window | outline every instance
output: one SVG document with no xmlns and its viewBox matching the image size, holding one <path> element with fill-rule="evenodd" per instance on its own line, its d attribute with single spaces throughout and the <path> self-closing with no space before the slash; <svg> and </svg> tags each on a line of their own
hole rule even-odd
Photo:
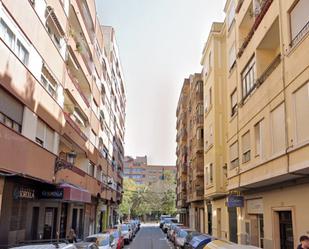
<svg viewBox="0 0 309 249">
<path fill-rule="evenodd" d="M 1 88 L 0 89 L 0 123 L 1 123 L 5 125 L 19 133 L 21 132 L 23 116 L 23 105 L 19 102 L 16 99 Z"/>
<path fill-rule="evenodd" d="M 209 107 L 213 106 L 212 105 L 212 89 L 210 86 L 209 93 Z"/>
<path fill-rule="evenodd" d="M 28 51 L 22 44 L 18 39 L 17 42 L 17 52 L 16 50 L 17 55 L 22 62 L 26 65 L 28 64 L 29 53 Z"/>
<path fill-rule="evenodd" d="M 233 169 L 239 166 L 239 162 L 238 149 L 238 141 L 235 142 L 235 143 L 230 146 L 230 169 Z"/>
<path fill-rule="evenodd" d="M 5 43 L 13 50 L 14 50 L 15 44 L 15 36 L 11 29 L 8 26 L 4 21 L 2 18 L 0 21 L 0 34 Z"/>
<path fill-rule="evenodd" d="M 242 136 L 242 156 L 243 154 L 242 162 L 245 163 L 249 161 L 250 161 L 251 157 L 250 140 L 250 132 L 248 132 Z"/>
<path fill-rule="evenodd" d="M 211 70 L 212 66 L 212 54 L 210 51 L 209 56 L 209 70 Z"/>
<path fill-rule="evenodd" d="M 242 83 L 242 90 L 244 100 L 250 93 L 251 93 L 255 86 L 255 61 L 254 57 L 253 57 L 243 71 L 241 75 Z"/>
<path fill-rule="evenodd" d="M 233 0 L 231 0 L 229 10 L 227 14 L 227 18 L 228 28 L 229 30 L 230 28 L 231 27 L 235 17 L 235 1 Z"/>
<path fill-rule="evenodd" d="M 204 136 L 204 133 L 203 128 L 199 128 L 197 131 L 197 140 L 203 140 Z"/>
<path fill-rule="evenodd" d="M 95 131 L 91 129 L 90 136 L 90 141 L 95 147 L 96 145 L 96 140 L 97 136 L 95 132 L 93 132 Z"/>
<path fill-rule="evenodd" d="M 236 45 L 234 42 L 229 51 L 229 67 L 230 71 L 234 66 L 236 61 Z"/>
<path fill-rule="evenodd" d="M 235 89 L 231 96 L 231 116 L 233 117 L 237 112 L 238 107 L 237 98 L 237 89 Z"/>
<path fill-rule="evenodd" d="M 303 142 L 308 140 L 309 138 L 309 107 L 308 109 L 309 103 L 309 83 L 306 83 L 306 84 L 296 91 L 293 95 L 294 105 L 295 115 L 295 119 L 296 139 L 297 143 Z"/>
<path fill-rule="evenodd" d="M 50 151 L 53 151 L 54 143 L 54 131 L 49 127 L 40 119 L 38 119 L 37 124 L 36 130 L 36 134 L 35 141 L 40 145 Z"/>
<path fill-rule="evenodd" d="M 299 0 L 295 6 L 291 11 L 290 14 L 291 34 L 292 43 L 291 44 L 292 46 L 296 44 L 300 41 L 309 30 L 309 17 L 308 13 L 309 5 L 309 1 L 307 0 Z"/>
<path fill-rule="evenodd" d="M 95 165 L 90 162 L 88 168 L 88 173 L 90 176 L 94 176 L 95 166 Z"/>
<path fill-rule="evenodd" d="M 43 68 L 41 76 L 41 82 L 44 87 L 52 97 L 56 98 L 57 84 L 47 71 L 45 68 Z"/>
<path fill-rule="evenodd" d="M 16 39 L 16 37 L 12 30 L 11 30 L 7 24 L 2 18 L 0 21 L 0 35 L 5 42 L 14 52 L 19 59 L 26 65 L 28 64 L 29 57 L 29 53 L 28 51 L 19 39 Z"/>
<path fill-rule="evenodd" d="M 206 167 L 206 180 L 207 180 L 206 184 L 208 185 L 213 184 L 213 165 L 212 163 L 210 164 Z"/>
<path fill-rule="evenodd" d="M 272 150 L 273 154 L 279 153 L 284 151 L 285 147 L 286 138 L 285 129 L 285 121 L 284 104 L 281 104 L 281 105 L 271 112 L 271 128 L 272 146 Z"/>
<path fill-rule="evenodd" d="M 262 131 L 264 122 L 263 120 L 261 121 L 255 125 L 254 129 L 255 131 L 255 155 L 257 156 L 261 156 L 262 154 Z"/>
<path fill-rule="evenodd" d="M 211 124 L 209 127 L 209 146 L 213 145 L 213 128 Z"/>
</svg>

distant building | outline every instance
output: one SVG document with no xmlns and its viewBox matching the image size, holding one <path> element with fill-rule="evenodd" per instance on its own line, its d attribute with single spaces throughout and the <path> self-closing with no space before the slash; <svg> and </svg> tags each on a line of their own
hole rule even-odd
<svg viewBox="0 0 309 249">
<path fill-rule="evenodd" d="M 165 175 L 168 174 L 172 174 L 176 177 L 176 167 L 174 166 L 152 165 L 148 165 L 147 158 L 147 156 L 141 157 L 136 157 L 135 159 L 129 156 L 126 156 L 124 162 L 124 177 L 126 177 L 134 180 L 136 183 L 149 185 L 164 179 Z"/>
</svg>

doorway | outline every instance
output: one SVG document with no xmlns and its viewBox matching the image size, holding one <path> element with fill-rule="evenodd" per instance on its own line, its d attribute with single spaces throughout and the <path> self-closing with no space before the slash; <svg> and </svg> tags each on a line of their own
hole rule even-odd
<svg viewBox="0 0 309 249">
<path fill-rule="evenodd" d="M 264 248 L 264 219 L 263 214 L 258 214 L 257 218 L 258 228 L 258 234 L 259 246 L 260 248 Z"/>
<path fill-rule="evenodd" d="M 211 235 L 212 235 L 212 206 L 213 205 L 209 204 L 207 206 L 207 219 L 208 225 L 207 223 L 208 229 L 208 234 Z"/>
<path fill-rule="evenodd" d="M 43 239 L 49 240 L 50 239 L 55 239 L 56 237 L 57 216 L 57 214 L 58 208 L 53 208 L 47 207 L 46 209 L 45 207 L 44 225 L 43 235 Z"/>
<path fill-rule="evenodd" d="M 217 237 L 220 238 L 221 238 L 221 208 L 217 208 L 216 212 L 217 214 Z"/>
<path fill-rule="evenodd" d="M 290 211 L 278 211 L 277 213 L 278 217 L 279 227 L 280 245 L 280 249 L 293 249 L 294 247 L 294 236 L 293 227 L 292 212 Z"/>
<path fill-rule="evenodd" d="M 38 238 L 38 229 L 39 213 L 39 207 L 33 207 L 32 214 L 31 231 L 31 239 L 33 240 L 37 240 Z"/>
<path fill-rule="evenodd" d="M 235 207 L 230 207 L 229 209 L 228 207 L 229 219 L 229 225 L 230 229 L 229 234 L 229 240 L 235 243 L 238 243 L 237 232 L 238 234 L 237 225 L 237 208 Z"/>
</svg>

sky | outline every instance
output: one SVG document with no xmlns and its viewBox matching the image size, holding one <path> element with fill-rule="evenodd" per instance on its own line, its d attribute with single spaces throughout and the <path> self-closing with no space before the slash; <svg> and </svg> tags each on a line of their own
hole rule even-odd
<svg viewBox="0 0 309 249">
<path fill-rule="evenodd" d="M 224 5 L 226 0 L 96 0 L 97 6 L 97 13 L 101 22 L 105 25 L 114 26 L 116 33 L 116 38 L 119 48 L 121 62 L 123 70 L 127 96 L 126 119 L 125 154 L 133 157 L 147 155 L 149 164 L 176 165 L 176 110 L 179 96 L 184 79 L 193 73 L 201 72 L 200 60 L 204 46 L 213 21 L 224 21 Z"/>
</svg>

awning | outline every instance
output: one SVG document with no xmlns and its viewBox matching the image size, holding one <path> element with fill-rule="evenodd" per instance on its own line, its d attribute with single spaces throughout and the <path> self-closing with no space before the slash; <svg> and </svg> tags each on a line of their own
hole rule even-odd
<svg viewBox="0 0 309 249">
<path fill-rule="evenodd" d="M 91 193 L 90 193 L 86 190 L 80 187 L 75 186 L 68 183 L 63 183 L 58 186 L 63 189 L 64 194 L 63 195 L 63 200 L 68 201 L 78 202 L 87 203 L 91 203 Z"/>
</svg>

